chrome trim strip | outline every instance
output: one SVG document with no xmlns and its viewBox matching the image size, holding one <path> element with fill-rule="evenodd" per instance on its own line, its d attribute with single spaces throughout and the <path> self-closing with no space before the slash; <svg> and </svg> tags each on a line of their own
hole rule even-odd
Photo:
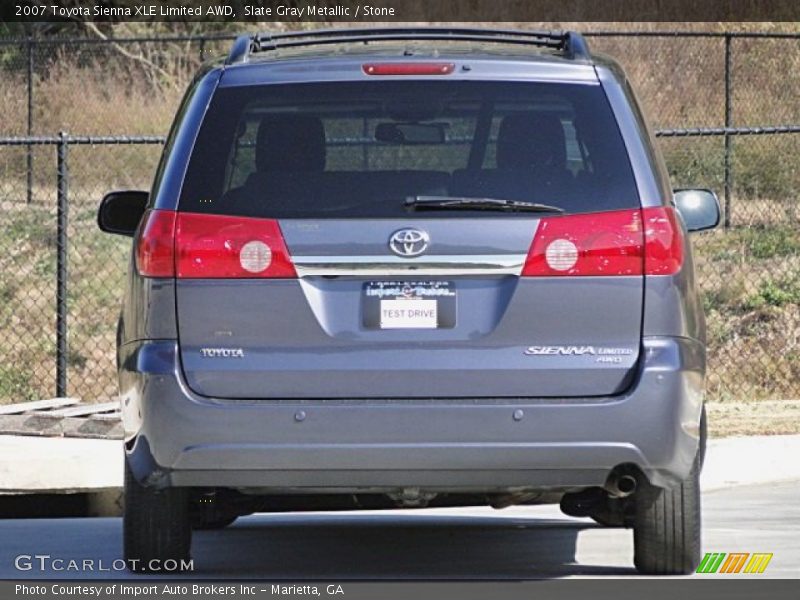
<svg viewBox="0 0 800 600">
<path fill-rule="evenodd" d="M 495 255 L 428 255 L 412 258 L 405 258 L 387 255 L 375 256 L 292 256 L 292 261 L 299 277 L 326 276 L 386 276 L 409 275 L 434 276 L 459 275 L 520 275 L 526 259 L 526 254 L 497 254 Z"/>
</svg>

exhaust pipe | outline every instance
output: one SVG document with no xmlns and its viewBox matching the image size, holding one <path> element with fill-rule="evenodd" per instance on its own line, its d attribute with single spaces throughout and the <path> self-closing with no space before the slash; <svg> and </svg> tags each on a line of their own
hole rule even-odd
<svg viewBox="0 0 800 600">
<path fill-rule="evenodd" d="M 628 474 L 624 474 L 612 473 L 607 482 L 605 488 L 611 496 L 619 498 L 624 498 L 631 495 L 636 491 L 638 483 L 636 478 L 632 475 Z"/>
</svg>

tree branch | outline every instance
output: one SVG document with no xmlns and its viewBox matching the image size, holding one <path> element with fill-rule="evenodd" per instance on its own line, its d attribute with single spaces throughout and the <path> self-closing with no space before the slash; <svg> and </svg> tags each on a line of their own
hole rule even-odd
<svg viewBox="0 0 800 600">
<path fill-rule="evenodd" d="M 172 75 L 147 58 L 142 54 L 135 54 L 129 51 L 121 45 L 115 42 L 101 31 L 93 22 L 86 21 L 82 23 L 89 31 L 99 38 L 110 43 L 111 46 L 119 53 L 128 59 L 133 60 L 158 73 L 169 85 L 174 87 L 174 79 Z"/>
</svg>

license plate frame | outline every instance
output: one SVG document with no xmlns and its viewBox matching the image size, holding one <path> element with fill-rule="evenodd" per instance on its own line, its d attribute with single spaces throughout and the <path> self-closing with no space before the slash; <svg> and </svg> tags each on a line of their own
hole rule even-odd
<svg viewBox="0 0 800 600">
<path fill-rule="evenodd" d="M 456 326 L 457 308 L 457 295 L 455 283 L 451 281 L 430 280 L 426 281 L 366 281 L 362 287 L 362 324 L 367 329 L 390 331 L 395 330 L 420 330 L 451 329 Z M 423 314 L 417 313 L 406 315 L 388 315 L 383 309 L 397 311 L 407 307 L 410 311 L 423 311 Z M 430 312 L 432 308 L 435 312 L 435 322 L 431 319 Z"/>
</svg>

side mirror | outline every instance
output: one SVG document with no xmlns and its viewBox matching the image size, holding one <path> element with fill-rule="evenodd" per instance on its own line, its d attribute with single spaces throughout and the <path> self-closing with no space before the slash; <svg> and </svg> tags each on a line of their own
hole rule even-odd
<svg viewBox="0 0 800 600">
<path fill-rule="evenodd" d="M 127 190 L 125 191 L 114 191 L 105 195 L 99 207 L 97 220 L 99 228 L 103 231 L 109 233 L 129 236 L 133 236 L 146 209 L 149 196 L 148 192 Z"/>
<path fill-rule="evenodd" d="M 674 191 L 674 202 L 677 209 L 683 219 L 689 232 L 693 232 L 711 229 L 717 226 L 720 220 L 720 207 L 717 197 L 712 190 L 704 189 L 680 189 Z"/>
</svg>

